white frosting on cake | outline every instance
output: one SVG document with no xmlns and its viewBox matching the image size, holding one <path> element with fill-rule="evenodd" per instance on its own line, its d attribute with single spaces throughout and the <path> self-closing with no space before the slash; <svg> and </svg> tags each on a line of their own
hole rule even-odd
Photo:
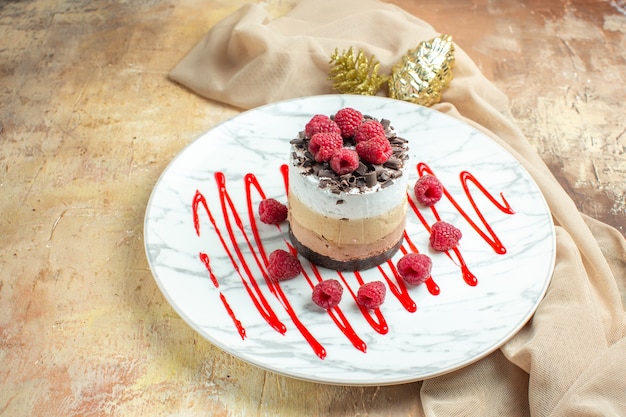
<svg viewBox="0 0 626 417">
<path fill-rule="evenodd" d="M 289 191 L 311 210 L 330 217 L 352 219 L 375 217 L 388 212 L 396 207 L 404 200 L 407 191 L 408 177 L 405 172 L 398 178 L 394 179 L 383 189 L 378 182 L 371 188 L 367 187 L 363 189 L 353 188 L 346 192 L 334 192 L 328 187 L 320 188 L 320 178 L 311 173 L 306 174 L 307 170 L 295 165 L 292 156 L 289 172 Z"/>
</svg>

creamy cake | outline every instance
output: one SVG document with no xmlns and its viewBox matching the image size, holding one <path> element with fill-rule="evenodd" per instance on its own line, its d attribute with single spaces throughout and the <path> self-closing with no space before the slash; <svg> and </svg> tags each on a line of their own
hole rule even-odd
<svg viewBox="0 0 626 417">
<path fill-rule="evenodd" d="M 356 170 L 350 174 L 338 175 L 332 170 L 328 162 L 317 162 L 308 148 L 309 138 L 304 130 L 291 143 L 291 153 L 289 165 L 289 187 L 288 198 L 290 238 L 297 251 L 314 264 L 336 270 L 348 271 L 368 269 L 384 262 L 393 256 L 402 243 L 406 217 L 408 176 L 406 169 L 408 146 L 407 140 L 398 137 L 388 120 L 381 119 L 381 123 L 393 153 L 384 164 L 373 164 L 360 159 Z M 355 149 L 354 138 L 344 136 L 343 143 L 344 148 Z M 364 115 L 364 121 L 372 118 Z"/>
</svg>

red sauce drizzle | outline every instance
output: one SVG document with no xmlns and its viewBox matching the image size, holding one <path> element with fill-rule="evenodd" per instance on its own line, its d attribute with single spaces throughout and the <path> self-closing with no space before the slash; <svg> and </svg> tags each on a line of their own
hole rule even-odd
<svg viewBox="0 0 626 417">
<path fill-rule="evenodd" d="M 476 286 L 478 283 L 476 276 L 470 271 L 466 263 L 461 254 L 460 250 L 455 246 L 452 250 L 456 256 L 461 266 L 462 275 L 464 280 L 468 285 L 472 286 Z M 448 250 L 447 254 L 450 258 L 451 256 Z"/>
<path fill-rule="evenodd" d="M 242 273 L 238 263 L 229 248 L 221 232 L 216 223 L 205 197 L 197 190 L 193 200 L 193 219 L 197 234 L 200 236 L 200 226 L 198 210 L 198 206 L 201 204 L 207 214 L 215 232 L 221 241 L 223 249 L 225 250 L 235 270 L 241 278 L 241 281 L 257 310 L 270 326 L 282 334 L 286 333 L 286 327 L 278 318 L 270 306 L 260 290 L 253 277 L 250 277 L 254 287 L 252 289 Z M 243 264 L 249 278 L 252 274 L 244 261 L 239 248 L 235 242 L 234 244 L 240 260 Z M 227 218 L 224 204 L 222 204 L 225 219 Z M 220 198 L 223 203 L 223 192 L 220 192 Z M 230 225 L 228 222 L 228 227 L 230 230 Z"/>
<path fill-rule="evenodd" d="M 472 182 L 483 194 L 483 195 L 501 211 L 507 214 L 515 214 L 502 193 L 500 193 L 503 203 L 498 202 L 472 174 L 466 171 L 462 171 L 459 175 L 465 193 L 481 222 L 487 231 L 487 234 L 478 226 L 460 206 L 457 202 L 444 187 L 443 193 L 464 218 L 474 229 L 493 249 L 498 254 L 506 254 L 506 249 L 491 227 L 485 219 L 483 214 L 477 206 L 468 186 L 468 182 Z M 425 173 L 435 175 L 428 165 L 424 163 L 420 163 L 416 166 L 420 177 Z M 433 212 L 435 212 L 434 206 L 432 206 Z"/>
<path fill-rule="evenodd" d="M 283 291 L 279 283 L 270 279 L 266 269 L 259 264 L 263 275 L 267 284 L 270 289 L 277 297 L 297 328 L 318 356 L 323 359 L 327 354 L 326 350 L 312 334 L 308 330 L 300 320 Z M 262 200 L 266 197 L 256 177 L 252 174 L 248 173 L 244 177 L 246 189 L 246 199 L 249 217 L 256 245 L 263 259 L 263 266 L 268 265 L 268 260 L 259 233 L 252 201 L 251 188 L 254 187 Z M 259 262 L 254 247 L 250 246 L 249 241 L 246 239 L 255 258 Z"/>
<path fill-rule="evenodd" d="M 417 306 L 413 299 L 409 295 L 405 282 L 400 276 L 394 264 L 391 260 L 387 260 L 387 264 L 396 280 L 392 280 L 380 264 L 377 269 L 385 279 L 390 290 L 408 312 L 414 313 L 417 309 Z"/>
<path fill-rule="evenodd" d="M 216 171 L 215 176 L 218 188 L 221 211 L 228 236 L 228 241 L 217 224 L 205 198 L 197 189 L 192 202 L 193 223 L 197 235 L 202 234 L 198 209 L 203 208 L 233 267 L 257 310 L 270 326 L 283 335 L 287 330 L 269 304 L 256 280 L 255 276 L 242 251 L 234 229 L 242 236 L 269 290 L 279 301 L 299 331 L 318 357 L 325 358 L 327 354 L 326 350 L 299 319 L 279 283 L 270 279 L 267 270 L 268 257 L 258 229 L 252 194 L 255 190 L 259 199 L 265 199 L 265 194 L 255 175 L 249 173 L 244 176 L 246 199 L 247 219 L 252 230 L 253 242 L 248 237 L 242 219 L 238 213 L 228 193 L 224 174 Z M 501 192 L 502 203 L 496 200 L 474 176 L 466 171 L 462 171 L 460 177 L 465 193 L 486 231 L 482 230 L 467 214 L 444 187 L 444 194 L 464 218 L 489 245 L 499 254 L 506 254 L 506 249 L 483 216 L 471 194 L 468 183 L 472 183 L 482 193 L 501 211 L 508 214 L 515 214 Z M 390 290 L 408 312 L 417 312 L 417 307 L 392 261 L 386 261 L 390 272 L 386 272 L 384 265 L 378 266 L 378 270 L 387 283 Z M 356 333 L 340 307 L 326 310 L 333 323 L 337 326 L 356 349 L 366 353 L 367 345 Z M 360 311 L 365 319 L 375 331 L 383 335 L 388 333 L 389 328 L 380 308 L 372 310 L 359 306 Z M 450 251 L 446 251 L 447 256 L 460 267 L 465 282 L 469 285 L 476 286 L 478 281 L 467 265 L 458 248 L 454 248 Z M 246 332 L 242 324 L 236 317 L 224 294 L 220 290 L 220 299 L 242 338 L 246 338 Z M 314 279 L 303 268 L 302 272 L 311 289 L 324 279 L 316 266 L 311 264 Z M 206 268 L 214 286 L 219 289 L 219 281 L 211 269 L 209 255 L 200 251 L 199 258 Z M 409 205 L 426 230 L 430 233 L 431 229 L 428 222 L 421 213 L 413 200 L 408 196 Z M 401 247 L 402 253 L 419 252 L 417 247 L 405 231 L 404 236 L 405 243 Z M 437 296 L 440 292 L 440 288 L 431 276 L 424 282 L 430 294 Z M 337 275 L 356 303 L 356 293 L 343 273 L 336 271 Z M 284 163 L 280 168 L 286 195 L 289 189 L 288 166 Z M 425 173 L 434 174 L 427 164 L 419 163 L 416 168 L 420 176 Z M 361 274 L 355 270 L 354 276 L 359 287 L 364 284 Z M 440 220 L 439 214 L 435 208 L 431 207 L 435 219 Z M 290 251 L 296 253 L 295 249 L 289 242 L 285 241 Z M 452 253 L 458 262 L 454 261 Z"/>
<path fill-rule="evenodd" d="M 234 324 L 238 331 L 238 332 L 242 339 L 246 339 L 246 331 L 239 320 L 236 317 L 232 309 L 226 299 L 226 298 L 222 292 L 220 292 L 220 298 L 225 308 L 225 309 L 231 318 Z"/>
<path fill-rule="evenodd" d="M 452 249 L 458 260 L 457 265 L 460 265 L 461 270 L 463 279 L 468 285 L 472 286 L 476 286 L 478 282 L 475 276 L 469 269 L 469 268 L 462 257 L 460 251 L 456 247 Z M 417 206 L 413 200 L 409 198 L 409 204 L 413 211 L 420 220 L 427 231 L 430 233 L 432 229 L 424 217 L 419 210 Z M 431 209 L 437 221 L 441 220 L 440 216 L 435 207 L 431 205 Z M 445 251 L 446 255 L 453 261 L 450 251 Z M 444 195 L 448 192 L 444 190 Z"/>
<path fill-rule="evenodd" d="M 216 288 L 219 288 L 219 282 L 217 278 L 213 272 L 211 267 L 210 266 L 210 261 L 209 256 L 205 253 L 203 252 L 199 252 L 199 257 L 201 261 L 205 266 L 206 268 L 209 273 L 211 280 L 213 284 Z"/>
<path fill-rule="evenodd" d="M 237 318 L 222 292 L 220 290 L 219 295 L 222 302 L 226 310 L 238 331 L 238 332 L 242 339 L 245 339 L 246 335 L 246 331 L 241 322 Z M 201 261 L 205 266 L 210 276 L 212 282 L 216 288 L 219 288 L 219 283 L 217 279 L 210 266 L 210 259 L 208 255 L 204 252 L 200 252 L 199 257 Z"/>
<path fill-rule="evenodd" d="M 385 319 L 379 307 L 377 309 L 371 310 L 357 304 L 362 314 L 366 320 L 374 330 L 381 334 L 387 334 L 389 329 Z M 356 304 L 357 294 L 352 288 L 342 272 L 337 271 L 338 275 L 343 282 L 345 287 L 347 288 Z M 359 287 L 363 285 L 364 281 L 361 275 L 358 271 L 354 271 L 353 273 L 357 281 Z M 375 317 L 372 317 L 372 312 L 374 313 Z"/>
<path fill-rule="evenodd" d="M 427 290 L 433 295 L 439 295 L 440 293 L 440 288 L 434 280 L 430 276 L 425 282 L 426 287 L 427 285 Z"/>
<path fill-rule="evenodd" d="M 366 352 L 367 346 L 365 342 L 359 337 L 347 319 L 339 306 L 336 306 L 332 309 L 326 310 L 333 321 L 340 330 L 350 341 L 354 347 L 363 352 Z M 312 290 L 317 283 L 321 282 L 323 278 L 319 270 L 315 265 L 311 264 L 311 268 L 316 278 L 316 283 L 314 283 L 310 276 L 307 274 L 305 270 L 302 271 L 305 278 Z M 289 245 L 293 254 L 297 251 L 290 245 Z"/>
<path fill-rule="evenodd" d="M 280 171 L 282 175 L 284 184 L 285 190 L 286 195 L 288 195 L 289 187 L 288 166 L 288 165 L 283 163 L 280 167 Z"/>
</svg>

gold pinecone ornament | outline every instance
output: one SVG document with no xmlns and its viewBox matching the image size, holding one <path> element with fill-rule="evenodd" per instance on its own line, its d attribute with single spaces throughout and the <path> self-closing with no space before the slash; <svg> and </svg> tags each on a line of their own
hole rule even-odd
<svg viewBox="0 0 626 417">
<path fill-rule="evenodd" d="M 408 51 L 392 68 L 391 76 L 382 75 L 378 73 L 380 65 L 373 55 L 367 59 L 363 50 L 359 50 L 355 57 L 352 47 L 340 54 L 337 50 L 331 55 L 331 68 L 329 78 L 333 83 L 333 90 L 343 94 L 375 95 L 385 83 L 387 83 L 390 97 L 425 106 L 430 106 L 440 101 L 444 90 L 448 87 L 453 77 L 454 57 L 454 47 L 451 36 L 443 34 L 430 40 L 422 42 L 414 49 Z"/>
<path fill-rule="evenodd" d="M 347 51 L 344 51 L 340 54 L 337 50 L 332 54 L 330 62 L 332 65 L 329 78 L 333 83 L 333 89 L 339 93 L 346 94 L 375 95 L 380 88 L 390 77 L 378 74 L 380 63 L 376 60 L 374 54 L 369 58 L 366 57 L 363 50 L 359 50 L 355 58 L 352 46 Z"/>
</svg>

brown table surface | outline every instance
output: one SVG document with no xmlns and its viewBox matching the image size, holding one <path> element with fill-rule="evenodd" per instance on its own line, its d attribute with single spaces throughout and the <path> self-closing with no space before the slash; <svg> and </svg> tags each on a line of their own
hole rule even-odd
<svg viewBox="0 0 626 417">
<path fill-rule="evenodd" d="M 265 416 L 336 415 L 355 416 L 420 415 L 417 383 L 391 387 L 339 387 L 314 384 L 271 374 L 232 357 L 206 342 L 179 318 L 160 293 L 147 266 L 143 246 L 143 215 L 152 187 L 167 164 L 186 144 L 219 122 L 237 114 L 238 110 L 201 98 L 166 80 L 169 71 L 213 24 L 246 2 L 242 1 L 140 0 L 130 2 L 38 0 L 16 1 L 0 0 L 0 183 L 1 198 L 0 303 L 0 416 L 137 415 L 246 415 Z M 485 75 L 509 96 L 512 115 L 581 211 L 626 232 L 626 3 L 622 0 L 475 0 L 391 0 L 453 38 L 474 59 Z M 275 17 L 288 11 L 296 0 L 259 0 Z"/>
</svg>

